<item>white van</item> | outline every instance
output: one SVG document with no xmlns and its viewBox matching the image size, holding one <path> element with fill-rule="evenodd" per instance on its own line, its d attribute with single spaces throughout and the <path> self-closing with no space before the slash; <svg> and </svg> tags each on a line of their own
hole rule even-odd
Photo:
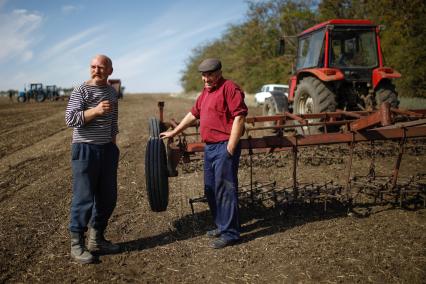
<svg viewBox="0 0 426 284">
<path fill-rule="evenodd" d="M 276 91 L 283 92 L 286 97 L 288 97 L 289 86 L 288 85 L 278 84 L 265 84 L 267 85 L 263 85 L 259 92 L 255 94 L 255 101 L 256 105 L 264 104 L 266 98 L 270 97 L 271 95 L 270 91 Z"/>
</svg>

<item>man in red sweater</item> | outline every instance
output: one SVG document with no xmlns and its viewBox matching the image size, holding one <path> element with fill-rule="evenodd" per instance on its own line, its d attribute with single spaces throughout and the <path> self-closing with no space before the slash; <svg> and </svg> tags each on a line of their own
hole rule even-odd
<svg viewBox="0 0 426 284">
<path fill-rule="evenodd" d="M 221 64 L 220 60 L 214 58 L 204 59 L 198 68 L 205 86 L 191 110 L 184 118 L 177 127 L 172 130 L 161 133 L 160 138 L 170 138 L 177 135 L 198 119 L 200 120 L 200 132 L 202 139 L 206 144 L 204 152 L 204 173 L 205 193 L 216 227 L 212 230 L 207 232 L 207 236 L 216 239 L 210 244 L 212 248 L 218 249 L 236 243 L 240 238 L 240 226 L 238 208 L 238 169 L 241 150 L 239 141 L 244 129 L 244 124 L 248 109 L 244 101 L 244 93 L 239 86 L 233 82 L 222 77 Z"/>
</svg>

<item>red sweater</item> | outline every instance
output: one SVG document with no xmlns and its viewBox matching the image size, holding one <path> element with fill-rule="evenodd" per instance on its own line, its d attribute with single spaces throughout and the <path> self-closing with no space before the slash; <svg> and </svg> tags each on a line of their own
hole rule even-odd
<svg viewBox="0 0 426 284">
<path fill-rule="evenodd" d="M 219 82 L 217 87 L 210 90 L 204 88 L 191 110 L 191 113 L 198 119 L 200 119 L 200 132 L 203 141 L 207 143 L 215 143 L 229 140 L 233 122 L 236 116 L 246 116 L 248 112 L 248 109 L 244 101 L 244 93 L 239 86 L 230 80 L 222 79 Z"/>
</svg>

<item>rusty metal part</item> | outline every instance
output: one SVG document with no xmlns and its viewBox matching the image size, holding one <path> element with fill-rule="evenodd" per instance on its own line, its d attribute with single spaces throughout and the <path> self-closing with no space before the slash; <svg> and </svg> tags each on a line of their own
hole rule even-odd
<svg viewBox="0 0 426 284">
<path fill-rule="evenodd" d="M 260 138 L 252 138 L 250 144 L 248 143 L 246 139 L 240 139 L 241 143 L 242 149 L 257 148 L 280 148 L 297 146 L 299 147 L 319 145 L 339 144 L 341 143 L 360 142 L 376 140 L 383 140 L 400 139 L 405 135 L 406 138 L 426 137 L 426 126 L 406 128 L 406 130 L 398 128 L 396 129 L 372 129 L 361 132 L 356 132 L 353 134 L 349 132 L 345 133 L 333 133 L 304 136 L 283 136 L 285 137 L 268 136 Z M 200 142 L 195 142 L 193 143 L 189 143 L 186 152 L 204 152 L 204 143 Z"/>
<path fill-rule="evenodd" d="M 346 156 L 350 155 L 350 148 L 344 144 L 335 146 L 327 145 L 321 145 L 309 147 L 303 147 L 298 150 L 298 164 L 314 166 L 344 164 Z M 270 167 L 281 168 L 287 166 L 292 162 L 291 153 L 287 148 L 280 149 L 276 148 L 273 152 L 266 151 L 269 149 L 250 149 L 242 152 L 240 160 L 240 169 L 244 169 L 253 167 L 272 168 Z M 353 150 L 353 157 L 359 159 L 371 159 L 371 163 L 368 171 L 370 175 L 374 177 L 375 171 L 375 159 L 378 157 L 391 157 L 398 153 L 399 145 L 392 141 L 370 141 L 369 143 L 364 142 L 357 143 Z M 199 172 L 203 171 L 203 159 L 199 155 L 195 155 L 188 161 L 184 163 L 181 159 L 178 164 L 178 168 L 181 173 L 186 173 Z M 426 139 L 415 139 L 407 140 L 404 147 L 404 154 L 413 155 L 426 155 Z M 248 151 L 252 152 L 251 156 Z"/>
<path fill-rule="evenodd" d="M 164 102 L 160 102 L 162 101 L 158 102 L 159 114 L 159 118 L 160 122 L 163 122 L 164 118 Z"/>
<path fill-rule="evenodd" d="M 379 123 L 383 126 L 389 126 L 391 123 L 392 119 L 391 117 L 390 104 L 386 102 L 381 105 L 380 111 L 378 111 L 370 115 L 365 117 L 361 117 L 355 121 L 351 123 L 350 124 L 350 130 L 353 131 L 357 131 L 368 128 L 372 126 L 378 125 Z"/>
<path fill-rule="evenodd" d="M 340 111 L 328 113 L 297 115 L 286 112 L 283 115 L 250 117 L 246 119 L 247 125 L 252 125 L 252 127 L 246 126 L 246 132 L 249 139 L 242 138 L 241 143 L 242 149 L 266 149 L 267 152 L 290 150 L 294 151 L 294 148 L 318 145 L 324 145 L 344 143 L 357 143 L 365 141 L 400 139 L 404 136 L 406 140 L 417 137 L 426 137 L 426 110 L 407 111 L 391 109 L 388 103 L 384 103 L 377 112 L 362 111 L 356 112 Z M 280 135 L 256 137 L 250 134 L 267 129 L 281 129 L 280 134 L 284 133 L 286 129 L 294 129 L 305 125 L 346 126 L 345 131 L 338 133 L 327 133 L 315 135 L 298 135 L 286 136 Z M 195 124 L 196 132 L 188 134 L 186 132 L 179 141 L 179 147 L 173 147 L 173 143 L 168 143 L 169 147 L 169 158 L 174 161 L 179 160 L 183 156 L 186 161 L 190 161 L 189 156 L 192 154 L 204 151 L 204 143 L 198 141 L 198 126 Z M 274 121 L 278 122 L 275 126 L 269 127 L 256 127 L 256 123 L 261 123 L 267 121 Z M 308 120 L 313 118 L 320 118 L 325 122 L 315 123 L 309 123 Z M 174 128 L 178 123 L 172 119 L 170 125 Z M 186 142 L 192 136 L 196 136 L 193 142 Z M 399 126 L 390 124 L 394 121 L 399 121 Z M 299 125 L 289 124 L 292 121 L 298 121 Z M 407 122 L 401 122 L 401 115 Z M 378 125 L 382 126 L 378 128 L 371 128 Z M 172 164 L 177 165 L 176 161 Z"/>
<path fill-rule="evenodd" d="M 392 184 L 392 176 L 377 176 L 373 178 L 370 176 L 355 176 L 351 178 L 350 185 L 350 190 L 347 192 L 344 186 L 338 184 L 331 180 L 327 182 L 318 184 L 314 183 L 299 183 L 296 188 L 298 194 L 293 193 L 295 189 L 293 186 L 285 187 L 280 186 L 276 181 L 253 181 L 248 184 L 241 185 L 238 190 L 239 198 L 239 206 L 247 208 L 279 208 L 284 209 L 288 206 L 298 204 L 314 205 L 316 204 L 321 205 L 324 212 L 328 210 L 329 204 L 336 203 L 345 206 L 350 202 L 352 209 L 387 205 L 405 207 L 403 206 L 426 207 L 426 173 L 422 173 L 408 178 L 400 179 L 398 184 L 394 187 Z M 193 215 L 195 213 L 194 204 L 200 202 L 208 202 L 204 196 L 190 198 L 189 201 Z"/>
<path fill-rule="evenodd" d="M 401 207 L 405 204 L 412 204 L 416 206 L 420 205 L 426 208 L 426 173 L 421 173 L 405 178 L 401 178 L 397 184 L 394 184 L 392 176 L 377 176 L 373 178 L 369 176 L 354 176 L 351 181 L 351 186 L 353 197 L 358 199 L 358 202 L 369 203 L 368 199 L 373 199 L 371 203 L 375 204 L 392 203 Z"/>
<path fill-rule="evenodd" d="M 241 159 L 241 167 L 250 167 L 250 183 L 240 188 L 240 196 L 249 198 L 252 205 L 269 196 L 275 205 L 292 202 L 320 200 L 324 203 L 324 210 L 329 200 L 337 200 L 341 202 L 348 202 L 361 195 L 367 196 L 372 195 L 381 200 L 384 195 L 397 196 L 400 203 L 410 195 L 414 195 L 425 200 L 425 183 L 414 179 L 408 182 L 398 177 L 403 153 L 425 153 L 426 121 L 426 110 L 403 110 L 390 108 L 389 104 L 383 103 L 378 111 L 360 111 L 352 112 L 340 110 L 327 113 L 297 115 L 286 112 L 280 115 L 248 117 L 246 123 L 245 136 L 241 138 L 241 146 L 244 150 Z M 179 136 L 177 140 L 170 139 L 167 148 L 169 172 L 175 173 L 170 168 L 182 167 L 182 172 L 203 171 L 203 161 L 199 156 L 205 145 L 199 139 L 198 124 L 193 124 L 195 129 Z M 321 185 L 303 184 L 297 180 L 297 163 L 316 165 L 323 163 L 344 163 L 344 156 L 348 156 L 345 186 L 327 183 Z M 287 188 L 280 187 L 274 183 L 253 181 L 253 166 L 266 167 L 292 165 L 292 185 Z M 381 156 L 393 156 L 397 152 L 397 157 L 392 174 L 384 179 L 377 176 L 375 172 L 375 158 Z M 352 177 L 352 161 L 355 157 L 372 159 L 367 177 Z M 326 132 L 331 127 L 340 127 L 339 132 L 311 135 L 295 135 L 299 127 L 322 126 Z M 163 124 L 169 127 L 175 127 L 179 124 L 174 119 Z M 190 199 L 191 209 L 194 202 L 206 201 L 202 198 Z M 343 144 L 330 150 L 328 145 L 334 144 Z M 265 126 L 264 122 L 276 122 L 271 126 Z M 399 141 L 399 146 L 389 141 Z M 164 104 L 159 110 L 162 116 Z M 272 136 L 270 130 L 275 131 Z"/>
</svg>

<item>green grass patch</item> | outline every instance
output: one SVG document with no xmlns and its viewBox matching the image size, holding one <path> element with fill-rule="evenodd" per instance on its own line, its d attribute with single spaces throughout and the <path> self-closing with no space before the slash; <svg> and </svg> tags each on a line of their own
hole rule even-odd
<svg viewBox="0 0 426 284">
<path fill-rule="evenodd" d="M 399 108 L 410 109 L 426 109 L 426 98 L 422 98 L 416 97 L 418 98 L 406 97 L 399 97 L 400 103 Z"/>
</svg>

